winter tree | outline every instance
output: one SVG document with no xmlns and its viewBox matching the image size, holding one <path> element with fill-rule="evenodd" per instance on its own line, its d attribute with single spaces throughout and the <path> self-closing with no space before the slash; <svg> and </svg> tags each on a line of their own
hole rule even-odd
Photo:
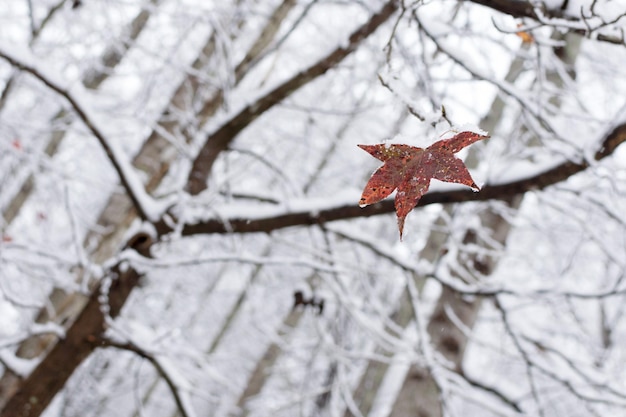
<svg viewBox="0 0 626 417">
<path fill-rule="evenodd" d="M 199 0 L 5 0 L 0 8 L 0 416 L 353 416 L 606 416 L 626 413 L 626 152 L 626 3 L 622 0 L 467 0 L 463 1 Z M 463 132 L 490 136 L 456 151 L 479 191 L 435 179 L 409 215 L 403 188 L 379 202 L 359 208 L 362 191 L 381 163 L 362 150 L 426 149 Z M 407 172 L 408 162 L 390 162 L 391 177 Z M 403 205 L 400 241 L 394 203 Z M 452 169 L 449 157 L 439 170 Z"/>
</svg>

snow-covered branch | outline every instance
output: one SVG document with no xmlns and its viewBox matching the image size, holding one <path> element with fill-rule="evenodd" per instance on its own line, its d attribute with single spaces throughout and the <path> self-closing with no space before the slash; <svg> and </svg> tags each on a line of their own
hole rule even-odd
<svg viewBox="0 0 626 417">
<path fill-rule="evenodd" d="M 147 193 L 139 177 L 135 172 L 130 162 L 119 148 L 103 134 L 103 130 L 99 125 L 84 97 L 83 89 L 78 86 L 69 86 L 58 76 L 50 71 L 38 65 L 35 58 L 24 53 L 9 49 L 4 46 L 0 46 L 0 58 L 6 60 L 13 66 L 33 76 L 66 100 L 87 128 L 98 141 L 115 169 L 122 185 L 133 203 L 134 207 L 142 218 L 148 220 L 157 220 L 161 214 L 160 207 L 154 204 L 152 199 Z"/>
<path fill-rule="evenodd" d="M 194 221 L 184 225 L 181 232 L 184 237 L 199 234 L 268 232 L 288 227 L 318 224 L 334 221 L 393 213 L 394 205 L 392 198 L 361 209 L 357 204 L 358 196 L 350 199 L 344 198 L 341 202 L 324 200 L 302 201 L 295 210 L 293 205 L 268 207 L 264 210 L 255 210 L 255 215 L 251 217 L 251 211 L 246 214 L 232 214 L 200 221 Z M 537 191 L 559 183 L 590 167 L 590 163 L 586 161 L 572 161 L 568 160 L 530 175 L 504 182 L 485 185 L 478 193 L 463 189 L 447 191 L 435 191 L 427 193 L 419 202 L 418 207 L 435 204 L 459 203 L 473 201 L 501 200 L 530 191 Z M 605 137 L 594 157 L 598 161 L 612 154 L 615 149 L 626 140 L 626 123 L 617 126 Z M 168 233 L 172 230 L 166 223 L 161 222 L 156 227 L 162 235 Z M 222 213 L 237 213 L 236 207 L 223 207 Z"/>
<path fill-rule="evenodd" d="M 583 373 L 570 361 L 565 361 L 568 368 L 566 372 L 548 366 L 531 353 L 531 346 L 543 350 L 547 348 L 542 345 L 528 344 L 528 338 L 517 329 L 511 317 L 511 313 L 504 304 L 501 297 L 494 297 L 494 304 L 500 315 L 506 332 L 511 339 L 515 347 L 526 367 L 531 393 L 541 412 L 541 399 L 543 395 L 538 386 L 539 378 L 534 374 L 539 374 L 558 383 L 575 396 L 587 402 L 611 405 L 622 407 L 626 405 L 626 394 L 608 386 L 603 382 L 594 381 L 591 376 Z M 575 381 L 576 377 L 582 377 L 584 382 Z M 559 352 L 558 356 L 562 361 L 563 355 Z"/>
</svg>

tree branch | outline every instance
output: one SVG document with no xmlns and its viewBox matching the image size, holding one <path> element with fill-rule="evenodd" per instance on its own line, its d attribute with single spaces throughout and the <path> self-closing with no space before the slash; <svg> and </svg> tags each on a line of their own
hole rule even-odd
<svg viewBox="0 0 626 417">
<path fill-rule="evenodd" d="M 513 17 L 520 18 L 524 17 L 538 20 L 533 3 L 528 1 L 504 0 L 463 0 L 465 1 L 481 5 L 497 11 L 501 13 L 509 15 Z"/>
<path fill-rule="evenodd" d="M 100 337 L 93 340 L 100 347 L 111 347 L 132 352 L 147 360 L 152 364 L 159 375 L 161 376 L 168 386 L 171 392 L 178 409 L 182 417 L 190 417 L 194 415 L 193 411 L 189 409 L 189 404 L 175 380 L 159 360 L 157 356 L 141 348 L 132 342 L 120 343 L 107 338 L 102 338 Z"/>
<path fill-rule="evenodd" d="M 137 176 L 133 174 L 131 164 L 124 159 L 119 150 L 115 148 L 96 125 L 94 119 L 90 116 L 86 105 L 60 81 L 41 71 L 34 63 L 29 60 L 0 48 L 0 57 L 8 62 L 13 66 L 33 76 L 49 88 L 60 95 L 67 101 L 83 123 L 98 141 L 115 169 L 122 185 L 128 194 L 140 217 L 145 220 L 156 220 L 159 213 L 151 213 L 148 209 L 146 202 L 150 198 L 146 192 L 143 185 Z"/>
<path fill-rule="evenodd" d="M 361 42 L 369 36 L 398 9 L 398 0 L 389 0 L 381 10 L 375 14 L 352 34 L 347 45 L 339 47 L 307 69 L 297 74 L 251 104 L 246 107 L 207 138 L 206 142 L 195 159 L 188 177 L 187 191 L 195 196 L 207 188 L 206 182 L 215 161 L 220 153 L 226 149 L 236 136 L 258 117 L 302 87 L 334 67 L 355 50 Z"/>
<path fill-rule="evenodd" d="M 113 44 L 106 49 L 99 63 L 85 71 L 81 81 L 84 87 L 91 90 L 95 90 L 112 74 L 114 69 L 122 60 L 125 54 L 131 47 L 145 28 L 152 13 L 152 8 L 144 8 L 130 23 L 126 28 L 127 37 L 121 45 Z M 10 224 L 17 215 L 33 189 L 35 180 L 34 173 L 31 173 L 22 184 L 18 191 L 7 206 L 3 209 L 2 216 L 6 225 Z M 46 155 L 51 156 L 56 153 L 65 137 L 66 131 L 58 131 L 52 133 L 45 148 Z M 0 96 L 0 111 L 4 105 L 12 88 L 15 84 L 16 76 L 20 71 L 16 71 L 6 83 L 5 88 Z M 62 0 L 52 8 L 37 30 L 38 35 L 46 23 L 51 20 L 57 10 L 61 10 L 66 0 Z M 64 109 L 60 109 L 53 118 L 53 122 L 62 119 L 68 112 Z M 150 0 L 151 5 L 156 6 L 161 0 Z"/>
<path fill-rule="evenodd" d="M 394 203 L 392 199 L 388 199 L 376 204 L 361 209 L 356 203 L 319 210 L 311 209 L 289 212 L 253 219 L 248 218 L 214 219 L 194 224 L 185 225 L 182 230 L 182 235 L 187 236 L 199 234 L 224 233 L 239 233 L 268 232 L 287 227 L 320 224 L 331 221 L 359 218 L 394 212 Z M 552 168 L 527 178 L 496 185 L 486 185 L 477 193 L 464 189 L 451 191 L 426 193 L 419 202 L 418 207 L 435 204 L 457 203 L 475 201 L 502 200 L 532 190 L 540 190 L 563 181 L 572 176 L 587 169 L 590 165 L 588 161 L 583 160 L 579 162 L 566 161 Z M 617 147 L 626 140 L 626 123 L 616 127 L 606 136 L 594 158 L 597 162 L 612 154 Z M 160 222 L 157 227 L 161 234 L 167 233 L 172 230 L 164 222 Z"/>
</svg>

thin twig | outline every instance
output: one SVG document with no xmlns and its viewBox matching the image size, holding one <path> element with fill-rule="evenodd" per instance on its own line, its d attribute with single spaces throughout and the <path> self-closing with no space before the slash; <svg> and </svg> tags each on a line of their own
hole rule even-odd
<svg viewBox="0 0 626 417">
<path fill-rule="evenodd" d="M 95 338 L 91 341 L 101 347 L 111 347 L 122 350 L 130 351 L 147 360 L 152 364 L 160 376 L 164 379 L 170 390 L 182 417 L 190 417 L 194 415 L 191 411 L 187 409 L 186 402 L 181 396 L 180 389 L 172 377 L 167 372 L 159 361 L 156 356 L 150 353 L 131 342 L 122 343 L 106 338 Z"/>
</svg>

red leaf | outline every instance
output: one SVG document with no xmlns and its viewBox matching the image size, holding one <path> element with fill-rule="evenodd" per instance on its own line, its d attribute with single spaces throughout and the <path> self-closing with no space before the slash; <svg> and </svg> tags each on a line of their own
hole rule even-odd
<svg viewBox="0 0 626 417">
<path fill-rule="evenodd" d="M 431 179 L 462 184 L 469 186 L 475 190 L 479 190 L 463 162 L 453 155 L 469 145 L 488 136 L 466 131 L 460 133 L 449 139 L 441 140 L 424 149 L 401 144 L 357 145 L 384 163 L 371 177 L 364 190 L 360 200 L 361 207 L 376 203 L 387 197 L 396 189 L 395 205 L 401 240 L 405 218 L 409 212 L 416 206 L 420 199 L 428 190 Z"/>
</svg>

